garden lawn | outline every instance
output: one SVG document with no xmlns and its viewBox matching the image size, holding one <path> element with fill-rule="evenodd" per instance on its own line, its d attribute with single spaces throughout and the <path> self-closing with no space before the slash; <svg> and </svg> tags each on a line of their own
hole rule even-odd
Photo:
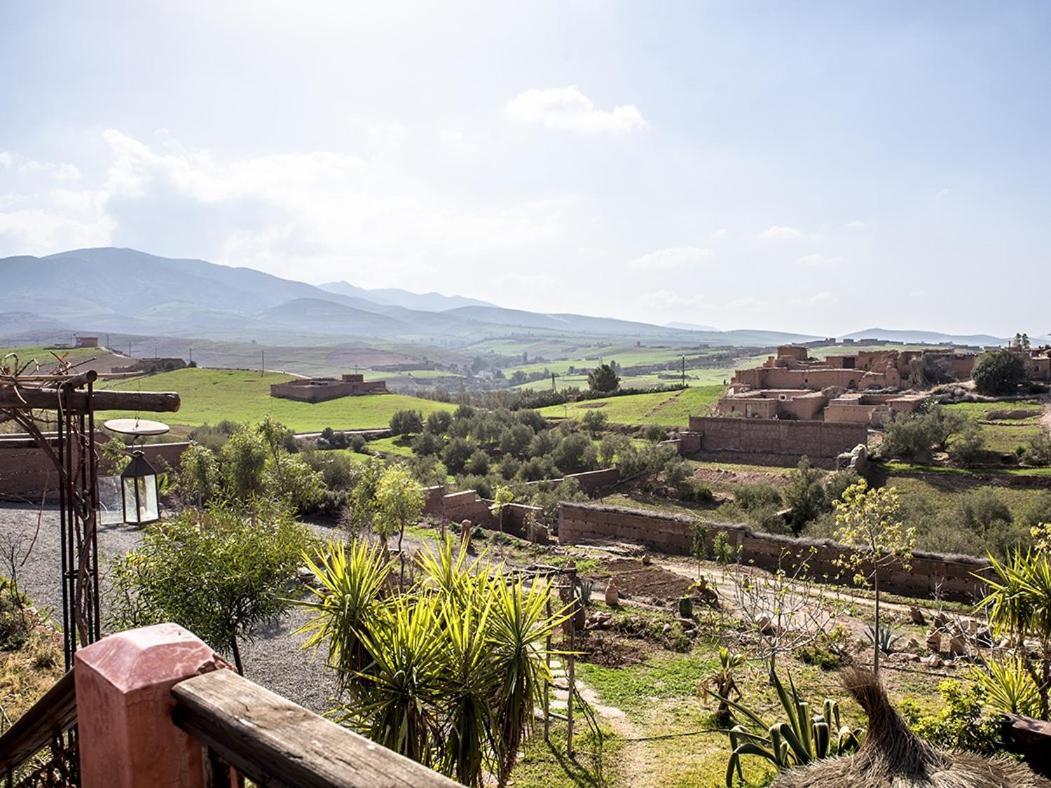
<svg viewBox="0 0 1051 788">
<path fill-rule="evenodd" d="M 946 409 L 963 415 L 978 424 L 986 449 L 1003 453 L 1014 453 L 1019 446 L 1028 446 L 1031 439 L 1039 435 L 1042 429 L 1040 422 L 1042 411 L 1042 405 L 1038 400 L 1025 401 L 969 402 L 947 405 Z M 1032 411 L 1034 415 L 1023 419 L 1007 419 L 989 420 L 989 414 L 998 411 L 1015 411 Z"/>
<path fill-rule="evenodd" d="M 575 402 L 545 407 L 540 410 L 542 415 L 553 418 L 566 417 L 579 419 L 592 409 L 606 414 L 610 423 L 638 425 L 653 424 L 664 426 L 686 426 L 690 415 L 703 415 L 722 394 L 724 389 L 720 384 L 694 387 L 676 391 L 658 392 L 619 396 Z"/>
<path fill-rule="evenodd" d="M 454 409 L 452 405 L 398 394 L 380 394 L 341 398 L 315 404 L 270 397 L 269 385 L 290 380 L 290 376 L 277 373 L 260 374 L 252 371 L 190 368 L 128 380 L 106 382 L 100 387 L 134 391 L 173 391 L 179 393 L 182 403 L 180 411 L 170 414 L 157 414 L 157 418 L 174 425 L 198 426 L 225 420 L 240 422 L 257 422 L 269 415 L 296 432 L 319 431 L 329 426 L 335 429 L 361 429 L 386 427 L 395 410 L 415 409 L 425 416 L 433 411 Z M 104 412 L 102 416 L 106 419 L 136 414 Z"/>
</svg>

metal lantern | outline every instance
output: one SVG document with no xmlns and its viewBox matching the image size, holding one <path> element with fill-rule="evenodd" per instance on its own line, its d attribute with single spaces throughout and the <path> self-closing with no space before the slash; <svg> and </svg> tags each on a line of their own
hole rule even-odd
<svg viewBox="0 0 1051 788">
<path fill-rule="evenodd" d="M 121 493 L 124 522 L 130 524 L 145 524 L 159 519 L 159 503 L 156 471 L 145 458 L 142 451 L 135 451 L 130 462 L 121 475 Z"/>
</svg>

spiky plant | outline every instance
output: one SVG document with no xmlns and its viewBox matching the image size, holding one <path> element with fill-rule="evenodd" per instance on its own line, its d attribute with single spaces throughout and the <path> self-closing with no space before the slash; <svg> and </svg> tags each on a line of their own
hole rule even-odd
<svg viewBox="0 0 1051 788">
<path fill-rule="evenodd" d="M 314 581 L 311 585 L 312 599 L 300 603 L 314 612 L 299 631 L 308 635 L 304 647 L 311 648 L 325 644 L 328 650 L 328 664 L 336 670 L 341 688 L 346 689 L 357 674 L 372 662 L 372 657 L 361 638 L 360 633 L 369 629 L 371 620 L 381 605 L 380 598 L 394 565 L 383 549 L 358 539 L 347 546 L 336 541 L 305 561 Z"/>
<path fill-rule="evenodd" d="M 852 728 L 842 723 L 838 702 L 826 698 L 819 713 L 812 713 L 810 704 L 802 698 L 790 676 L 787 689 L 775 673 L 771 679 L 785 715 L 785 720 L 771 724 L 763 720 L 758 714 L 740 703 L 721 697 L 734 712 L 741 714 L 745 721 L 728 731 L 732 751 L 726 768 L 726 785 L 731 787 L 735 775 L 743 780 L 741 757 L 750 755 L 768 760 L 781 770 L 856 751 L 859 747 L 864 733 L 861 728 Z"/>
</svg>

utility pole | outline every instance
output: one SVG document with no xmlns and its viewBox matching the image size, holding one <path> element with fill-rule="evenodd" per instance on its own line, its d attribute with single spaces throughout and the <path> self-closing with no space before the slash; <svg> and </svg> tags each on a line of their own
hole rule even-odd
<svg viewBox="0 0 1051 788">
<path fill-rule="evenodd" d="M 554 372 L 551 372 L 551 377 L 552 391 L 556 391 L 556 376 Z"/>
<path fill-rule="evenodd" d="M 260 374 L 262 378 L 265 373 L 265 350 L 261 350 L 261 367 Z"/>
<path fill-rule="evenodd" d="M 682 374 L 681 378 L 682 382 L 682 386 L 685 388 L 686 385 L 685 380 L 685 355 L 682 355 Z"/>
<path fill-rule="evenodd" d="M 189 362 L 192 366 L 193 361 L 192 352 L 192 346 L 190 346 L 189 349 Z"/>
</svg>

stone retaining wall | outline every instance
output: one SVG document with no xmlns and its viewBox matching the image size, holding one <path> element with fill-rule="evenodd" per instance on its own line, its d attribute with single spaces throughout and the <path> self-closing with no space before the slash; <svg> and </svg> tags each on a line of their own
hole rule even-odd
<svg viewBox="0 0 1051 788">
<path fill-rule="evenodd" d="M 690 417 L 689 424 L 690 432 L 700 433 L 700 449 L 693 453 L 695 457 L 702 460 L 771 465 L 795 466 L 804 454 L 816 467 L 835 468 L 837 455 L 852 450 L 856 445 L 867 443 L 867 425 L 861 424 L 783 420 L 714 417 Z"/>
<path fill-rule="evenodd" d="M 724 533 L 732 547 L 739 552 L 739 561 L 773 572 L 780 566 L 789 571 L 805 560 L 809 564 L 811 576 L 846 585 L 852 584 L 852 573 L 842 571 L 836 559 L 852 551 L 850 547 L 828 540 L 795 539 L 779 535 L 759 533 L 744 525 L 727 523 L 701 523 L 688 517 L 593 504 L 561 503 L 559 515 L 559 543 L 564 544 L 595 542 L 624 542 L 641 544 L 654 551 L 678 555 L 691 554 L 695 526 L 702 527 L 710 555 L 716 534 Z M 883 590 L 900 595 L 928 599 L 936 597 L 954 601 L 974 602 L 983 595 L 984 584 L 971 573 L 986 574 L 990 571 L 988 560 L 966 556 L 916 552 L 909 571 L 900 566 L 881 569 L 880 583 Z"/>
</svg>

